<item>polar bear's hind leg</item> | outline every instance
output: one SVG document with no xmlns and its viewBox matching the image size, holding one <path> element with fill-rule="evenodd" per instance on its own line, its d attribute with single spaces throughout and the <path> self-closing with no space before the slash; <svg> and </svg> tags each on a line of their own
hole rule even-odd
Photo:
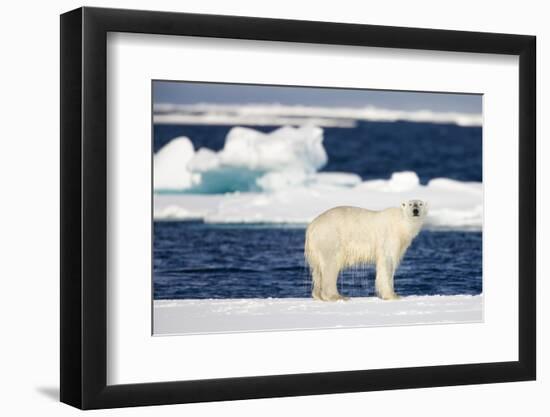
<svg viewBox="0 0 550 417">
<path fill-rule="evenodd" d="M 322 282 L 321 272 L 320 268 L 316 267 L 312 267 L 310 273 L 311 271 L 313 285 L 312 292 L 312 297 L 316 300 L 322 300 L 322 287 L 321 280 Z"/>
<path fill-rule="evenodd" d="M 321 274 L 321 299 L 327 301 L 349 300 L 349 298 L 341 295 L 338 291 L 337 286 L 337 282 L 340 270 L 337 263 L 333 258 L 328 262 L 326 262 Z"/>
</svg>

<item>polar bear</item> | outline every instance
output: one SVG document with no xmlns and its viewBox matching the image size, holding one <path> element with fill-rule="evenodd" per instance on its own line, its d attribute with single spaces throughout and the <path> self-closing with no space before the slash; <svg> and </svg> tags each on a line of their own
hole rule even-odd
<svg viewBox="0 0 550 417">
<path fill-rule="evenodd" d="M 394 274 L 407 248 L 420 231 L 427 213 L 427 203 L 420 200 L 403 201 L 400 208 L 389 208 L 379 211 L 374 211 L 356 207 L 343 206 L 330 209 L 314 219 L 307 227 L 305 242 L 305 257 L 312 274 L 313 286 L 312 295 L 315 300 L 332 301 L 346 299 L 337 291 L 337 282 L 340 270 L 359 264 L 376 264 L 375 286 L 377 295 L 382 299 L 389 300 L 398 298 L 394 291 Z"/>
</svg>

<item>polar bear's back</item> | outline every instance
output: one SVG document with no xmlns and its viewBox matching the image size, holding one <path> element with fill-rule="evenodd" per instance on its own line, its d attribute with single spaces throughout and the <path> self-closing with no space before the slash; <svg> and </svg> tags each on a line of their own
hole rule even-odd
<svg viewBox="0 0 550 417">
<path fill-rule="evenodd" d="M 383 242 L 388 235 L 392 235 L 392 229 L 399 227 L 402 217 L 401 210 L 397 208 L 390 208 L 380 211 L 376 211 L 350 206 L 339 206 L 326 211 L 313 220 L 309 225 L 306 231 L 306 257 L 314 257 L 320 254 L 324 257 L 333 254 L 339 258 L 338 263 L 342 265 L 350 265 L 360 261 L 369 263 L 375 260 L 380 242 Z"/>
<path fill-rule="evenodd" d="M 401 210 L 397 208 L 388 208 L 380 211 L 376 211 L 352 206 L 340 206 L 329 209 L 318 216 L 309 224 L 308 229 L 309 232 L 320 231 L 325 228 L 329 228 L 333 233 L 335 230 L 348 229 L 345 236 L 349 237 L 351 231 L 352 236 L 354 230 L 364 232 L 365 228 L 369 230 L 378 227 L 384 228 L 391 224 L 395 224 L 401 222 Z"/>
</svg>

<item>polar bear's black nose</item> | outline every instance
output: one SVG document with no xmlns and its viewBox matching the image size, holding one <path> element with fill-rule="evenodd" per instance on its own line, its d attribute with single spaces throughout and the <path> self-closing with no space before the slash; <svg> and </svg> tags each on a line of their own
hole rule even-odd
<svg viewBox="0 0 550 417">
<path fill-rule="evenodd" d="M 413 214 L 414 216 L 418 216 L 419 214 L 419 210 L 416 208 L 413 209 Z"/>
</svg>

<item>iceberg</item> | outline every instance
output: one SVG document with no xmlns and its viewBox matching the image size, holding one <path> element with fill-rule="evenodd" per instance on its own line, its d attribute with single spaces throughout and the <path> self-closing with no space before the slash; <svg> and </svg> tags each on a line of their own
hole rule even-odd
<svg viewBox="0 0 550 417">
<path fill-rule="evenodd" d="M 226 138 L 225 146 L 219 154 L 220 161 L 222 165 L 246 168 L 250 170 L 263 171 L 283 171 L 291 169 L 301 170 L 305 172 L 316 172 L 327 163 L 327 155 L 322 145 L 323 137 L 323 129 L 312 126 L 307 126 L 296 128 L 286 126 L 269 133 L 263 133 L 253 129 L 240 127 L 235 127 L 230 130 Z"/>
<path fill-rule="evenodd" d="M 194 148 L 190 139 L 186 137 L 178 137 L 171 141 L 154 155 L 154 189 L 183 189 L 190 188 L 200 180 L 196 175 L 189 171 L 188 165 L 195 154 Z"/>
<path fill-rule="evenodd" d="M 250 128 L 236 127 L 232 128 L 227 135 L 223 149 L 218 152 L 205 148 L 195 151 L 189 139 L 185 137 L 176 138 L 159 150 L 154 158 L 154 187 L 156 191 L 178 191 L 202 193 L 219 193 L 241 191 L 256 191 L 278 187 L 292 186 L 305 181 L 327 163 L 327 155 L 323 146 L 323 129 L 313 126 L 304 126 L 297 128 L 286 126 L 269 133 L 264 133 Z"/>
</svg>

